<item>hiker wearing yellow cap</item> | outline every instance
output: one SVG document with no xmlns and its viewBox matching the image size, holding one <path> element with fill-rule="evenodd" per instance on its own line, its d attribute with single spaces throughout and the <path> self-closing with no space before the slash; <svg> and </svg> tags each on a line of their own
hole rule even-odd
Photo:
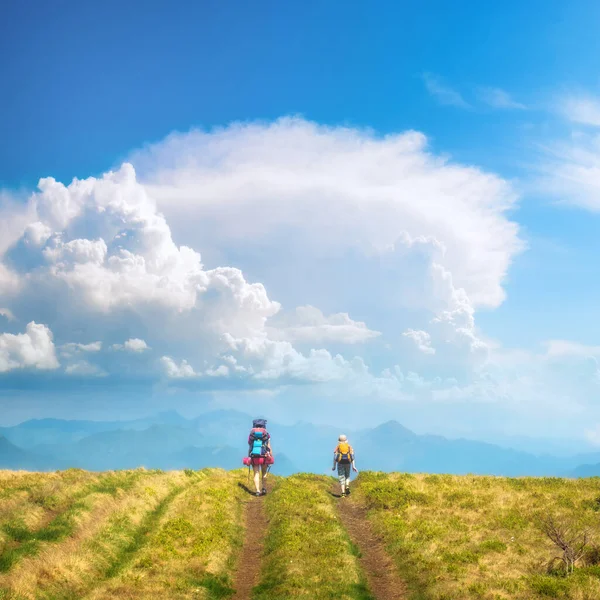
<svg viewBox="0 0 600 600">
<path fill-rule="evenodd" d="M 334 461 L 332 471 L 335 471 L 337 464 L 338 477 L 341 488 L 341 496 L 344 497 L 350 494 L 350 467 L 354 472 L 358 472 L 355 465 L 355 458 L 354 451 L 351 445 L 348 443 L 346 435 L 343 434 L 339 436 L 338 443 L 334 451 Z"/>
</svg>

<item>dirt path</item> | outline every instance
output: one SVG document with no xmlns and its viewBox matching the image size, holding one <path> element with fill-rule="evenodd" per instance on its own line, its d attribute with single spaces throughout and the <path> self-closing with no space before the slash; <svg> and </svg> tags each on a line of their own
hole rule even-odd
<svg viewBox="0 0 600 600">
<path fill-rule="evenodd" d="M 245 510 L 245 518 L 246 528 L 244 542 L 237 568 L 234 584 L 235 593 L 231 600 L 250 600 L 253 587 L 258 584 L 265 537 L 268 523 L 264 506 L 264 497 L 253 497 L 247 502 Z M 267 494 L 272 490 L 271 486 L 267 483 Z"/>
<path fill-rule="evenodd" d="M 382 542 L 374 533 L 367 519 L 366 510 L 351 498 L 341 498 L 338 502 L 338 508 L 341 520 L 347 530 L 352 541 L 359 548 L 361 555 L 359 563 L 367 578 L 368 585 L 371 592 L 376 600 L 406 600 L 408 596 L 405 585 L 397 574 L 392 560 L 385 550 Z"/>
</svg>

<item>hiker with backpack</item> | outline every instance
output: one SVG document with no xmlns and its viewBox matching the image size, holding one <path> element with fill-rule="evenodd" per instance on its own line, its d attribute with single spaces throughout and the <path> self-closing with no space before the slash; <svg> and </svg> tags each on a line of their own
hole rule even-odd
<svg viewBox="0 0 600 600">
<path fill-rule="evenodd" d="M 334 472 L 337 464 L 338 477 L 341 488 L 341 496 L 344 497 L 350 494 L 350 469 L 357 473 L 354 451 L 351 445 L 348 443 L 346 435 L 343 434 L 339 436 L 338 443 L 334 451 L 334 463 L 332 469 Z"/>
<path fill-rule="evenodd" d="M 254 484 L 256 489 L 255 496 L 266 495 L 265 479 L 268 471 L 274 460 L 272 451 L 270 434 L 266 430 L 267 421 L 264 419 L 255 419 L 248 438 L 248 464 L 252 466 L 254 474 Z"/>
</svg>

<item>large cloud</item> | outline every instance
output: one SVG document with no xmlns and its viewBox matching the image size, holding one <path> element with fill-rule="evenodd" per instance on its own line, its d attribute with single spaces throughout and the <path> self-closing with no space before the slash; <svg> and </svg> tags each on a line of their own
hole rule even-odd
<svg viewBox="0 0 600 600">
<path fill-rule="evenodd" d="M 262 265 L 263 282 L 271 271 L 295 289 L 312 282 L 304 277 L 323 282 L 319 275 L 324 269 L 340 267 L 337 259 L 359 254 L 379 260 L 394 252 L 399 241 L 425 237 L 440 245 L 444 267 L 452 274 L 456 288 L 463 288 L 475 306 L 498 306 L 504 298 L 503 280 L 513 257 L 522 246 L 517 234 L 517 225 L 506 217 L 516 198 L 509 184 L 495 175 L 448 161 L 427 151 L 427 139 L 417 131 L 381 137 L 360 129 L 323 127 L 298 119 L 285 118 L 271 124 L 238 125 L 209 133 L 198 131 L 174 136 L 131 157 L 144 183 L 167 216 L 178 238 L 189 244 L 201 239 L 203 254 L 213 260 L 243 261 L 244 256 Z M 355 289 L 361 287 L 360 272 L 354 282 Z"/>
<path fill-rule="evenodd" d="M 15 281 L 11 288 L 5 288 L 3 313 L 19 321 L 34 316 L 58 334 L 66 375 L 107 375 L 106 369 L 123 369 L 126 365 L 109 350 L 128 350 L 130 355 L 153 354 L 144 351 L 156 348 L 156 355 L 135 359 L 136 369 L 145 363 L 148 370 L 166 349 L 159 363 L 169 378 L 208 377 L 228 375 L 274 381 L 284 379 L 320 381 L 336 376 L 342 362 L 324 350 L 312 349 L 306 357 L 287 341 L 288 331 L 265 323 L 280 311 L 280 304 L 270 299 L 262 283 L 249 283 L 239 269 L 228 267 L 204 268 L 199 253 L 189 247 L 176 245 L 166 220 L 144 188 L 137 182 L 132 165 L 126 164 L 117 171 L 66 186 L 48 177 L 40 182 L 40 192 L 32 197 L 34 215 L 4 256 L 5 269 Z M 318 326 L 332 338 L 353 342 L 359 335 L 363 341 L 374 336 L 364 324 L 355 322 L 347 315 L 335 315 L 328 320 L 321 314 Z M 38 330 L 29 328 L 27 336 L 6 336 L 5 370 L 19 366 L 19 362 L 44 368 L 55 364 L 22 350 Z M 131 337 L 123 343 L 112 338 L 129 333 Z M 305 340 L 319 342 L 319 335 L 305 336 Z M 241 360 L 236 369 L 230 363 Z"/>
<path fill-rule="evenodd" d="M 481 306 L 496 307 L 504 298 L 502 282 L 512 258 L 521 248 L 516 225 L 506 217 L 515 200 L 509 184 L 492 174 L 453 163 L 428 152 L 424 136 L 414 132 L 384 137 L 353 129 L 320 127 L 299 119 L 284 119 L 272 124 L 239 125 L 211 133 L 177 135 L 132 157 L 143 180 L 129 162 L 97 179 L 74 180 L 69 186 L 46 177 L 19 216 L 16 232 L 4 249 L 0 270 L 3 310 L 18 322 L 42 322 L 55 334 L 67 375 L 161 372 L 169 379 L 188 382 L 233 380 L 267 386 L 296 383 L 355 383 L 360 390 L 370 386 L 389 398 L 427 387 L 414 371 L 438 371 L 444 382 L 456 372 L 463 378 L 486 359 L 489 349 L 475 328 L 474 311 Z M 383 363 L 400 365 L 393 375 L 383 370 Z"/>
<path fill-rule="evenodd" d="M 546 429 L 559 414 L 561 427 L 573 429 L 600 416 L 593 403 L 599 392 L 598 349 L 554 341 L 542 352 L 508 351 L 488 342 L 476 326 L 477 309 L 498 306 L 504 298 L 503 279 L 521 245 L 516 224 L 508 217 L 515 200 L 510 184 L 492 174 L 432 154 L 423 135 L 413 132 L 383 137 L 355 129 L 322 127 L 294 118 L 270 124 L 237 125 L 213 132 L 176 135 L 133 156 L 131 161 L 104 175 L 65 185 L 49 177 L 40 181 L 40 190 L 25 203 L 0 202 L 0 282 L 0 369 L 6 378 L 39 370 L 61 371 L 72 386 L 89 376 L 101 385 L 117 377 L 155 377 L 159 372 L 170 384 L 195 389 L 234 389 L 236 402 L 240 391 L 284 387 L 283 397 L 322 408 L 322 399 L 341 402 L 369 417 L 376 402 L 392 405 L 414 402 L 407 418 L 420 407 L 429 424 L 437 417 L 443 426 L 454 418 L 456 403 L 469 403 L 469 426 L 492 422 L 527 429 L 533 423 Z M 556 165 L 576 171 L 555 169 L 550 184 L 583 190 L 580 203 L 596 208 L 598 143 L 586 133 L 585 142 L 561 148 Z"/>
<path fill-rule="evenodd" d="M 20 300 L 42 293 L 54 299 L 61 297 L 77 312 L 92 313 L 99 319 L 104 315 L 128 311 L 144 316 L 161 314 L 163 319 L 201 309 L 206 322 L 202 325 L 220 332 L 238 328 L 242 333 L 263 327 L 265 320 L 279 310 L 279 305 L 269 299 L 262 284 L 248 284 L 239 270 L 230 268 L 204 269 L 198 252 L 184 246 L 178 247 L 173 241 L 169 227 L 151 199 L 137 182 L 133 168 L 126 164 L 119 171 L 106 174 L 103 178 L 75 181 L 67 187 L 51 179 L 41 180 L 41 192 L 34 197 L 39 218 L 26 230 L 45 231 L 44 236 L 24 236 L 7 256 L 8 265 L 17 265 L 11 270 L 19 292 L 6 294 L 8 307 L 18 317 L 29 307 L 21 307 Z M 50 320 L 61 320 L 63 311 L 59 303 L 51 303 L 46 312 Z M 26 252 L 32 266 L 19 274 L 19 268 Z"/>
</svg>

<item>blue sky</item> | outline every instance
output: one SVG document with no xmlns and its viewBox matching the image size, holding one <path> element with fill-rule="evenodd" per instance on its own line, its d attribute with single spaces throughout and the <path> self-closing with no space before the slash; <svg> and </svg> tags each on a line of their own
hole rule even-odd
<svg viewBox="0 0 600 600">
<path fill-rule="evenodd" d="M 598 253 L 600 82 L 597 75 L 600 7 L 596 2 L 426 2 L 178 3 L 176 8 L 163 2 L 107 2 L 7 3 L 0 8 L 0 187 L 4 242 L 0 246 L 0 355 L 5 391 L 1 401 L 11 420 L 70 411 L 69 396 L 80 413 L 113 418 L 116 410 L 102 398 L 122 388 L 128 412 L 143 413 L 170 402 L 191 413 L 206 402 L 243 408 L 257 394 L 283 419 L 303 418 L 320 409 L 323 421 L 333 419 L 342 397 L 355 407 L 349 421 L 395 418 L 422 431 L 492 437 L 507 433 L 544 437 L 558 418 L 564 425 L 552 434 L 585 443 L 600 443 L 599 372 Z M 144 263 L 147 272 L 124 271 L 119 241 L 129 236 L 127 251 Z M 43 403 L 31 382 L 24 401 L 22 375 L 40 388 L 55 386 L 61 402 Z M 67 188 L 73 179 L 99 178 L 97 189 Z M 94 401 L 82 404 L 76 391 L 94 381 Z M 119 215 L 126 228 L 118 232 L 107 214 Z M 152 403 L 136 400 L 148 384 Z M 178 249 L 182 244 L 201 254 L 198 260 Z M 39 178 L 56 179 L 35 192 Z M 363 415 L 365 397 L 375 409 Z"/>
<path fill-rule="evenodd" d="M 597 86 L 596 58 L 600 49 L 596 27 L 600 9 L 595 2 L 509 2 L 483 8 L 476 2 L 379 3 L 374 8 L 359 2 L 247 3 L 181 2 L 176 11 L 163 2 L 68 2 L 3 5 L 1 75 L 6 93 L 2 95 L 2 130 L 1 179 L 4 185 L 35 184 L 40 175 L 52 173 L 61 180 L 100 172 L 143 143 L 195 125 L 208 127 L 251 118 L 271 119 L 296 112 L 322 123 L 350 123 L 372 127 L 383 132 L 415 128 L 432 136 L 437 147 L 463 160 L 487 166 L 505 162 L 511 171 L 517 166 L 505 156 L 514 151 L 515 125 L 544 117 L 493 115 L 486 108 L 464 113 L 440 109 L 425 93 L 421 76 L 428 71 L 465 90 L 483 85 L 505 88 L 523 101 L 542 106 L 563 86 Z"/>
</svg>

